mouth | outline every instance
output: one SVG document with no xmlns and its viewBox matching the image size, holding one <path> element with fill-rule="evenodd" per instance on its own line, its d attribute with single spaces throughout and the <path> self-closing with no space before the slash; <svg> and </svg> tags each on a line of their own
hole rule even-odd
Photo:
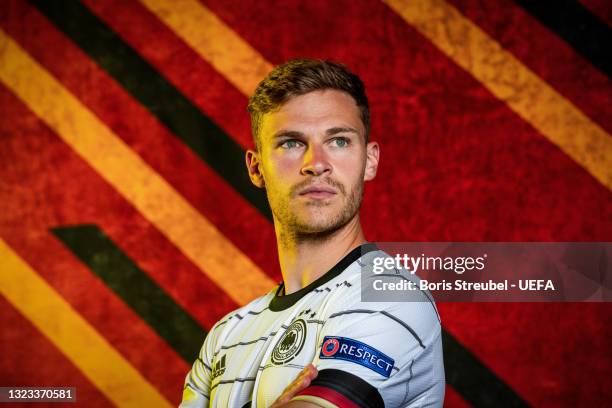
<svg viewBox="0 0 612 408">
<path fill-rule="evenodd" d="M 299 193 L 299 196 L 305 197 L 313 199 L 324 199 L 332 197 L 338 193 L 332 188 L 327 186 L 311 186 L 306 188 Z"/>
</svg>

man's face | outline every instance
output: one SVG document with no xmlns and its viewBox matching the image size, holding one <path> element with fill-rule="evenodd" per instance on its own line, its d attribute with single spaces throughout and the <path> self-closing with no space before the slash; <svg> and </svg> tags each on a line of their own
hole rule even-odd
<svg viewBox="0 0 612 408">
<path fill-rule="evenodd" d="M 365 145 L 365 129 L 360 117 L 360 112 L 353 98 L 345 92 L 334 90 L 322 90 L 292 98 L 277 110 L 263 116 L 260 131 L 260 151 L 247 153 L 247 162 L 254 184 L 265 187 L 275 221 L 295 234 L 318 234 L 336 230 L 347 223 L 356 216 L 362 199 L 363 182 L 374 177 L 378 158 L 378 146 L 374 142 Z"/>
</svg>

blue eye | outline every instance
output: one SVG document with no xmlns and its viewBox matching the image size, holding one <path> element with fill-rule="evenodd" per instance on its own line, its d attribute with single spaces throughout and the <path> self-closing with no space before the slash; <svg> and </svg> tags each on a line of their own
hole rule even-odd
<svg viewBox="0 0 612 408">
<path fill-rule="evenodd" d="M 299 146 L 300 142 L 296 140 L 288 140 L 284 142 L 280 145 L 280 146 L 285 149 L 291 149 L 295 148 Z"/>
<path fill-rule="evenodd" d="M 349 140 L 345 138 L 336 138 L 332 141 L 334 142 L 336 147 L 347 147 L 349 144 Z"/>
</svg>

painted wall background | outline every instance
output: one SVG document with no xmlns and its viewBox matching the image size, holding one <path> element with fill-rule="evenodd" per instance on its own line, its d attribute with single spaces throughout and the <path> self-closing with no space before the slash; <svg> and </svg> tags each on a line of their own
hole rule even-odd
<svg viewBox="0 0 612 408">
<path fill-rule="evenodd" d="M 329 58 L 348 64 L 366 83 L 372 111 L 372 137 L 381 144 L 382 156 L 378 179 L 367 185 L 361 218 L 371 241 L 610 241 L 612 237 L 612 85 L 610 81 L 610 4 L 598 0 L 547 2 L 450 0 L 265 2 L 226 0 L 34 1 L 6 0 L 0 8 L 0 357 L 0 386 L 76 386 L 79 406 L 173 406 L 179 402 L 183 379 L 205 335 L 217 319 L 280 282 L 273 229 L 264 194 L 251 186 L 244 169 L 243 151 L 252 146 L 246 103 L 249 94 L 272 66 L 295 56 Z M 445 332 L 447 406 L 603 406 L 610 398 L 610 304 L 464 304 L 439 304 Z"/>
</svg>

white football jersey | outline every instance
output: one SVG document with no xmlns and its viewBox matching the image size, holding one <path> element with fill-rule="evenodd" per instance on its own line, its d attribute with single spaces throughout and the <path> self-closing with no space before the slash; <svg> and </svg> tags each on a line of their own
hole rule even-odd
<svg viewBox="0 0 612 408">
<path fill-rule="evenodd" d="M 422 301 L 398 302 L 362 302 L 362 268 L 371 266 L 373 257 L 389 257 L 373 244 L 365 244 L 350 252 L 323 276 L 295 293 L 281 296 L 282 284 L 276 289 L 227 315 L 214 326 L 206 338 L 198 358 L 186 378 L 181 407 L 269 407 L 305 366 L 314 363 L 319 373 L 308 388 L 301 392 L 295 399 L 309 401 L 324 407 L 442 407 L 445 387 L 440 322 L 438 313 L 429 293 L 422 292 Z M 418 280 L 414 275 L 406 274 L 407 279 Z"/>
</svg>

